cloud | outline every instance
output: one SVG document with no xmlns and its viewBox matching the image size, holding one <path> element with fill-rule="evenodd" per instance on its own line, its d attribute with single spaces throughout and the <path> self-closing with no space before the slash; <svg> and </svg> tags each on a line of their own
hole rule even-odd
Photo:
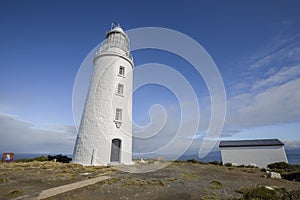
<svg viewBox="0 0 300 200">
<path fill-rule="evenodd" d="M 68 125 L 48 125 L 43 128 L 36 128 L 33 123 L 26 121 L 21 119 L 16 116 L 0 113 L 0 152 L 30 153 L 71 153 L 73 150 L 76 134 L 75 127 Z"/>
<path fill-rule="evenodd" d="M 296 149 L 300 148 L 300 140 L 283 140 L 281 141 L 285 144 L 285 148 L 288 149 Z"/>
<path fill-rule="evenodd" d="M 198 123 L 194 120 L 198 118 L 195 116 L 200 114 L 191 108 L 194 107 L 187 102 L 182 102 L 182 107 L 187 115 L 181 120 L 181 111 L 179 105 L 176 106 L 172 104 L 165 105 L 162 110 L 162 106 L 154 105 L 149 111 L 151 122 L 145 127 L 134 126 L 133 137 L 133 152 L 139 154 L 147 154 L 151 153 L 160 154 L 180 154 L 185 152 L 197 132 Z"/>
<path fill-rule="evenodd" d="M 292 80 L 300 76 L 300 65 L 295 65 L 297 66 L 288 67 L 284 67 L 282 68 L 277 72 L 271 75 L 272 68 L 266 74 L 271 74 L 270 76 L 267 78 L 266 79 L 257 81 L 252 87 L 252 89 L 257 90 L 255 89 L 267 88 L 273 86 L 279 85 L 291 80 Z"/>
<path fill-rule="evenodd" d="M 257 68 L 268 67 L 275 64 L 278 65 L 286 64 L 286 63 L 290 64 L 299 62 L 300 60 L 299 53 L 300 55 L 300 46 L 299 42 L 300 34 L 296 34 L 292 36 L 287 36 L 282 33 L 275 37 L 271 40 L 270 44 L 266 46 L 265 50 L 259 52 L 250 59 L 250 68 L 255 69 Z"/>
<path fill-rule="evenodd" d="M 242 130 L 236 130 L 226 129 L 228 130 L 223 130 L 221 134 L 222 139 L 223 138 L 228 137 L 230 137 L 240 132 Z"/>
<path fill-rule="evenodd" d="M 242 80 L 233 84 L 230 88 L 235 95 L 228 98 L 228 107 L 226 123 L 226 127 L 243 129 L 261 126 L 281 124 L 296 122 L 300 121 L 300 41 L 300 34 L 289 35 L 282 33 L 272 39 L 269 44 L 265 45 L 265 48 L 257 52 L 258 53 L 243 63 L 250 66 L 247 72 L 241 74 Z"/>
<path fill-rule="evenodd" d="M 265 90 L 255 94 L 251 93 L 242 94 L 235 97 L 231 100 L 229 100 L 229 114 L 227 117 L 227 125 L 236 126 L 242 128 L 249 127 L 253 127 L 276 124 L 281 124 L 286 123 L 295 122 L 299 121 L 300 117 L 300 78 L 292 80 L 278 86 L 270 87 Z"/>
</svg>

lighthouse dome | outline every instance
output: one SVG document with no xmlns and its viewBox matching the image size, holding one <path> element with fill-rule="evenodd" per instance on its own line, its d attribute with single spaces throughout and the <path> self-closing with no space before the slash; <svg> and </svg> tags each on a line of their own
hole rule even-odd
<svg viewBox="0 0 300 200">
<path fill-rule="evenodd" d="M 118 32 L 125 34 L 123 30 L 120 26 L 116 26 L 113 30 L 113 31 Z"/>
<path fill-rule="evenodd" d="M 127 38 L 127 36 L 123 30 L 120 26 L 116 26 L 108 32 L 107 33 L 106 38 L 110 37 L 108 36 L 114 33 L 120 33 Z"/>
</svg>

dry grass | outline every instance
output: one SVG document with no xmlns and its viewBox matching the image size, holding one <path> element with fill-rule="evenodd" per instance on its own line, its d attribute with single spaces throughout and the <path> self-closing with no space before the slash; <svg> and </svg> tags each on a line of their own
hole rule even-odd
<svg viewBox="0 0 300 200">
<path fill-rule="evenodd" d="M 185 180 L 193 180 L 197 178 L 198 178 L 199 174 L 180 174 L 180 177 Z"/>
<path fill-rule="evenodd" d="M 0 179 L 0 183 L 5 183 L 9 181 L 9 178 L 5 177 L 1 177 Z"/>
<path fill-rule="evenodd" d="M 223 185 L 220 181 L 214 180 L 210 182 L 209 187 L 211 189 L 216 190 L 223 189 Z"/>
<path fill-rule="evenodd" d="M 17 197 L 22 195 L 23 193 L 23 191 L 21 190 L 12 190 L 8 192 L 7 195 L 9 197 Z"/>
<path fill-rule="evenodd" d="M 4 163 L 0 163 L 0 199 L 9 199 L 18 197 L 24 195 L 31 195 L 37 191 L 41 191 L 41 190 L 59 186 L 62 185 L 72 183 L 90 178 L 111 174 L 115 173 L 115 169 L 111 167 L 82 166 L 77 164 L 67 163 L 63 163 L 47 161 L 43 162 L 35 161 L 30 162 L 20 162 Z"/>
<path fill-rule="evenodd" d="M 142 179 L 132 178 L 130 179 L 129 179 L 122 181 L 122 185 L 123 187 L 138 186 L 165 186 L 165 184 L 162 180 L 158 179 Z"/>
</svg>

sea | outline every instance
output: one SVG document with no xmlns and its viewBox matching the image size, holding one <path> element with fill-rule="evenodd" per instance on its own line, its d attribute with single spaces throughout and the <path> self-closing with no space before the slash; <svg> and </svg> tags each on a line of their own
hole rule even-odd
<svg viewBox="0 0 300 200">
<path fill-rule="evenodd" d="M 219 151 L 212 151 L 205 157 L 201 159 L 199 159 L 198 154 L 184 154 L 178 159 L 185 161 L 183 160 L 193 159 L 198 160 L 204 162 L 209 162 L 216 161 L 220 162 L 221 160 L 221 152 Z M 300 148 L 298 149 L 288 149 L 287 148 L 286 153 L 288 160 L 289 163 L 292 164 L 300 165 Z M 33 154 L 24 154 L 16 153 L 14 159 L 32 158 L 40 156 L 57 155 L 55 154 L 37 154 L 39 153 Z M 153 155 L 149 157 L 156 158 L 157 158 L 158 155 Z M 70 157 L 72 157 L 72 155 L 70 154 L 62 154 Z M 141 158 L 140 156 L 138 157 L 133 156 L 133 158 Z M 0 153 L 0 156 L 2 160 L 2 153 Z"/>
</svg>

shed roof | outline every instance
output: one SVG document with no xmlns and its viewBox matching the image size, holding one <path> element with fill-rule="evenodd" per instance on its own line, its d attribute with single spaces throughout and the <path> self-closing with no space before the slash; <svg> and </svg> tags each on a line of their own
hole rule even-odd
<svg viewBox="0 0 300 200">
<path fill-rule="evenodd" d="M 219 147 L 242 147 L 265 146 L 282 146 L 284 145 L 280 140 L 276 139 L 261 139 L 259 140 L 238 140 L 224 141 L 220 141 Z"/>
</svg>

